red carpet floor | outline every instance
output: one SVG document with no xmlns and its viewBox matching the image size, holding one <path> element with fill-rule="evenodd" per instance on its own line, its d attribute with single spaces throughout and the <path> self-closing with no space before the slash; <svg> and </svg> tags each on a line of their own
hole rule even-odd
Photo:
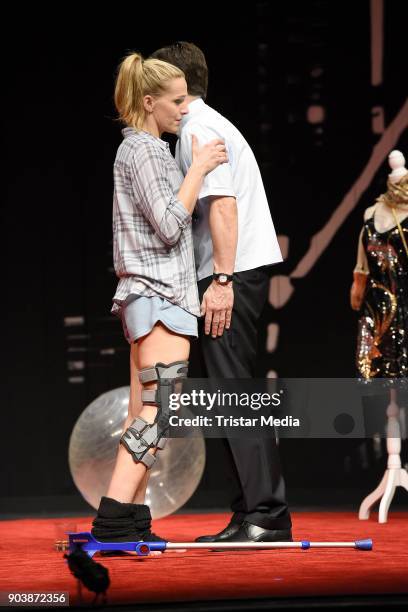
<svg viewBox="0 0 408 612">
<path fill-rule="evenodd" d="M 376 512 L 369 521 L 359 521 L 355 513 L 323 512 L 303 512 L 293 514 L 293 531 L 295 539 L 352 541 L 370 536 L 374 542 L 374 550 L 369 552 L 350 549 L 331 549 L 213 552 L 209 551 L 171 552 L 145 558 L 137 558 L 133 556 L 109 558 L 94 557 L 110 570 L 111 586 L 108 593 L 108 603 L 158 602 L 287 597 L 304 597 L 408 593 L 408 512 L 390 512 L 388 524 L 378 525 Z M 70 591 L 71 604 L 78 603 L 76 580 L 71 576 L 62 553 L 53 550 L 55 539 L 61 538 L 64 530 L 89 530 L 91 518 L 5 520 L 0 523 L 0 591 Z M 220 514 L 196 515 L 171 516 L 154 522 L 154 530 L 167 539 L 174 541 L 192 540 L 199 534 L 215 532 L 226 524 L 229 516 Z M 92 594 L 83 588 L 86 602 L 92 600 Z"/>
</svg>

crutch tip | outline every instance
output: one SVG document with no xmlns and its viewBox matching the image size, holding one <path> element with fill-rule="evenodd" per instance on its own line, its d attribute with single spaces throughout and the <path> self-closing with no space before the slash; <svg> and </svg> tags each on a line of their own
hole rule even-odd
<svg viewBox="0 0 408 612">
<path fill-rule="evenodd" d="M 355 541 L 355 545 L 356 549 L 363 550 L 372 550 L 373 546 L 373 543 L 371 537 L 367 539 L 359 540 Z"/>
</svg>

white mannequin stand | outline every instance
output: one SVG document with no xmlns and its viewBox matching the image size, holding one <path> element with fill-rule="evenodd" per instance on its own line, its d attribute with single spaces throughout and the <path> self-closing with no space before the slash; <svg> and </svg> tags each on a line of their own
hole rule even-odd
<svg viewBox="0 0 408 612">
<path fill-rule="evenodd" d="M 401 432 L 399 420 L 400 411 L 396 401 L 396 389 L 390 389 L 390 402 L 387 408 L 387 449 L 388 457 L 387 468 L 381 481 L 377 488 L 364 499 L 360 506 L 358 515 L 360 520 L 367 520 L 370 515 L 370 508 L 381 498 L 379 509 L 378 523 L 387 523 L 388 511 L 397 486 L 401 486 L 408 491 L 408 472 L 402 467 L 400 455 L 401 449 Z M 396 182 L 407 173 L 404 156 L 398 151 L 392 151 L 389 156 L 389 163 L 393 171 L 389 176 L 391 181 Z"/>
<path fill-rule="evenodd" d="M 396 402 L 396 389 L 390 389 L 390 403 L 387 408 L 387 450 L 388 456 L 387 469 L 378 487 L 364 499 L 360 506 L 359 515 L 359 520 L 368 520 L 371 507 L 380 499 L 378 523 L 386 523 L 389 508 L 397 486 L 401 486 L 408 491 L 408 472 L 401 465 L 400 450 L 401 452 L 401 440 L 399 418 L 399 408 Z"/>
</svg>

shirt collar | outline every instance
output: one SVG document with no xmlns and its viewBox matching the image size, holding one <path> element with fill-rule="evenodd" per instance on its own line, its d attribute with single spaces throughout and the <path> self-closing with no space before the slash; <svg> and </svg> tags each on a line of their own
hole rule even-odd
<svg viewBox="0 0 408 612">
<path fill-rule="evenodd" d="M 142 130 L 136 130 L 131 127 L 127 127 L 122 130 L 122 134 L 125 139 L 133 135 L 138 134 L 146 136 L 151 140 L 157 144 L 163 149 L 165 150 L 169 149 L 169 143 L 166 142 L 159 138 L 154 136 L 149 132 Z"/>
</svg>

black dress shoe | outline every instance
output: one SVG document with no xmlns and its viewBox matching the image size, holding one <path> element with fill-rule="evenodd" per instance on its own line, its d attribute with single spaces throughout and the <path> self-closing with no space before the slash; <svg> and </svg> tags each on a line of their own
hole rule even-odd
<svg viewBox="0 0 408 612">
<path fill-rule="evenodd" d="M 273 530 L 265 529 L 256 525 L 244 521 L 241 526 L 228 536 L 223 538 L 222 541 L 227 542 L 274 542 L 293 541 L 291 529 L 277 530 Z"/>
<path fill-rule="evenodd" d="M 201 536 L 195 539 L 195 542 L 207 543 L 208 542 L 224 541 L 228 538 L 232 536 L 240 529 L 241 523 L 233 520 L 231 520 L 229 524 L 223 530 L 216 534 L 212 535 Z"/>
</svg>

